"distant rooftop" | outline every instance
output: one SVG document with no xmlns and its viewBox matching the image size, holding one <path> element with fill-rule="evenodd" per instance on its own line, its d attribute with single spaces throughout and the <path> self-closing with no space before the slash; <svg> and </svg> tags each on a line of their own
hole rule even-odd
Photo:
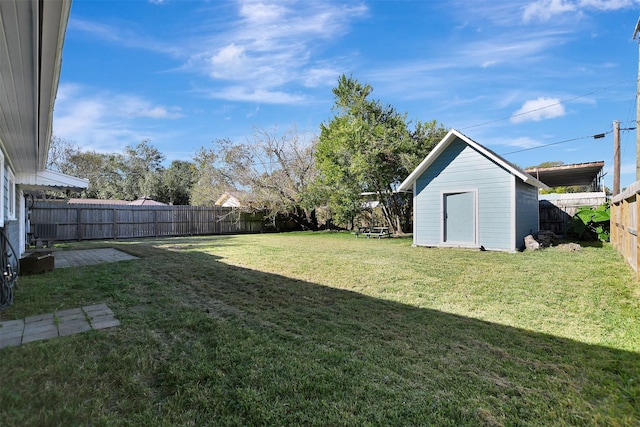
<svg viewBox="0 0 640 427">
<path fill-rule="evenodd" d="M 541 181 L 549 187 L 570 186 L 587 186 L 591 185 L 595 188 L 599 187 L 605 161 L 598 161 L 596 162 L 582 163 L 543 168 L 528 168 L 524 171 Z"/>
<path fill-rule="evenodd" d="M 86 198 L 70 198 L 66 203 L 73 204 L 85 204 L 108 205 L 114 205 L 116 204 L 121 205 L 125 205 L 129 203 L 129 201 L 123 200 L 104 199 Z"/>
</svg>

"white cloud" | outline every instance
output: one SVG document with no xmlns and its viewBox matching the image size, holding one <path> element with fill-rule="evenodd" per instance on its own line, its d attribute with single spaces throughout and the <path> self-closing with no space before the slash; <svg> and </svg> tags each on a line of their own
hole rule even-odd
<svg viewBox="0 0 640 427">
<path fill-rule="evenodd" d="M 249 2 L 243 4 L 240 8 L 240 15 L 244 17 L 249 21 L 259 23 L 272 22 L 279 19 L 286 14 L 287 9 L 277 4 L 270 4 Z"/>
<path fill-rule="evenodd" d="M 53 131 L 57 136 L 78 143 L 84 149 L 94 149 L 107 152 L 120 151 L 125 145 L 134 144 L 145 138 L 153 138 L 153 131 L 151 125 L 144 127 L 144 123 L 134 119 L 167 120 L 177 119 L 183 116 L 180 107 L 175 106 L 169 107 L 154 104 L 140 97 L 127 94 L 116 94 L 105 91 L 99 91 L 73 84 L 64 84 L 59 86 L 54 112 Z"/>
<path fill-rule="evenodd" d="M 567 0 L 538 0 L 531 3 L 526 6 L 523 13 L 523 19 L 525 23 L 535 19 L 542 21 L 548 21 L 552 16 L 575 11 L 577 7 L 575 2 Z"/>
<path fill-rule="evenodd" d="M 539 121 L 563 116 L 566 114 L 564 107 L 559 99 L 553 98 L 540 97 L 536 99 L 526 101 L 521 108 L 514 112 L 510 119 L 511 123 L 520 123 L 528 121 Z"/>
<path fill-rule="evenodd" d="M 222 26 L 217 22 L 210 27 L 206 25 L 195 26 L 190 32 L 180 39 L 160 40 L 157 35 L 140 34 L 134 25 L 130 27 L 118 26 L 72 17 L 68 28 L 127 47 L 145 49 L 170 55 L 184 61 L 180 71 L 206 74 L 217 84 L 229 84 L 233 86 L 218 92 L 217 99 L 227 93 L 232 101 L 268 98 L 283 102 L 299 102 L 301 97 L 293 93 L 285 93 L 285 85 L 297 85 L 311 87 L 334 84 L 337 74 L 315 61 L 327 44 L 349 32 L 351 23 L 367 14 L 368 10 L 365 5 L 339 2 L 289 0 L 237 0 L 236 16 L 226 20 Z M 215 1 L 211 11 L 212 17 L 219 13 Z M 167 0 L 148 0 L 155 4 L 161 4 Z M 238 91 L 237 86 L 242 86 L 242 91 Z"/>
<path fill-rule="evenodd" d="M 329 86 L 336 83 L 337 79 L 341 75 L 341 71 L 335 68 L 311 68 L 305 72 L 302 78 L 303 84 L 304 86 L 308 87 Z"/>
<path fill-rule="evenodd" d="M 527 22 L 535 20 L 545 22 L 559 15 L 565 15 L 571 13 L 573 16 L 582 14 L 592 10 L 599 11 L 611 11 L 623 9 L 634 8 L 640 4 L 639 0 L 537 0 L 528 4 L 524 9 L 522 17 L 524 22 Z"/>
<path fill-rule="evenodd" d="M 516 147 L 525 149 L 538 147 L 542 145 L 540 142 L 528 137 L 519 137 L 512 140 L 507 143 L 508 146 Z"/>
<path fill-rule="evenodd" d="M 212 68 L 210 73 L 211 77 L 225 79 L 232 79 L 237 76 L 245 74 L 251 68 L 247 65 L 249 61 L 245 54 L 245 49 L 232 43 L 231 45 L 225 46 L 215 53 L 210 59 L 210 61 Z"/>
<path fill-rule="evenodd" d="M 533 34 L 529 33 L 525 35 L 519 34 L 502 34 L 493 38 L 487 38 L 471 43 L 462 46 L 456 53 L 462 63 L 478 65 L 483 68 L 494 67 L 500 64 L 519 64 L 523 61 L 532 61 L 537 59 L 538 55 L 544 54 L 549 47 L 554 47 L 563 43 L 563 39 L 566 35 L 566 32 L 562 30 L 544 30 Z"/>
<path fill-rule="evenodd" d="M 184 117 L 179 107 L 173 107 L 169 110 L 162 106 L 156 106 L 149 108 L 144 108 L 139 111 L 138 116 L 159 119 L 174 119 Z"/>
<path fill-rule="evenodd" d="M 118 44 L 124 47 L 142 49 L 170 55 L 176 57 L 180 57 L 184 55 L 184 46 L 173 45 L 169 42 L 162 42 L 131 30 L 130 28 L 118 27 L 95 21 L 91 21 L 72 16 L 69 21 L 68 30 L 73 31 L 79 31 L 87 34 L 92 37 Z"/>
<path fill-rule="evenodd" d="M 281 91 L 274 91 L 263 89 L 252 89 L 241 86 L 230 86 L 219 90 L 211 91 L 209 95 L 212 98 L 232 101 L 255 102 L 267 104 L 296 104 L 305 101 L 305 97 L 302 95 L 292 94 Z"/>
<path fill-rule="evenodd" d="M 289 84 L 313 87 L 323 84 L 332 85 L 339 73 L 313 61 L 315 50 L 321 50 L 325 41 L 338 38 L 349 31 L 350 22 L 366 14 L 367 7 L 326 3 L 322 2 L 270 1 L 255 2 L 247 1 L 239 4 L 237 21 L 230 23 L 233 29 L 203 43 L 198 43 L 185 68 L 203 71 L 216 81 L 233 82 L 233 86 L 217 91 L 216 97 L 236 101 L 254 101 L 263 99 L 272 103 L 300 102 L 301 96 L 291 93 L 285 93 L 284 86 Z"/>
</svg>

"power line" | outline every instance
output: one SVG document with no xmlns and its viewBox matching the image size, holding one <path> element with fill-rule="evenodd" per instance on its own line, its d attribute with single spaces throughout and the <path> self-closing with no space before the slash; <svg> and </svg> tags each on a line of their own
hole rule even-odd
<svg viewBox="0 0 640 427">
<path fill-rule="evenodd" d="M 588 93 L 564 100 L 551 104 L 531 110 L 515 114 L 505 117 L 469 126 L 461 128 L 460 130 L 464 130 L 468 129 L 482 126 L 504 120 L 510 119 L 542 110 L 573 101 L 577 99 L 583 98 L 594 94 L 601 91 L 607 90 L 611 88 L 627 82 L 627 80 L 623 80 L 606 87 L 594 90 Z"/>
<path fill-rule="evenodd" d="M 593 135 L 574 138 L 569 139 L 551 143 L 534 147 L 527 148 L 506 153 L 501 155 L 504 156 L 521 152 L 557 145 L 569 142 L 586 139 L 598 139 L 602 138 L 607 134 L 612 132 L 611 130 L 606 132 L 598 134 Z"/>
</svg>

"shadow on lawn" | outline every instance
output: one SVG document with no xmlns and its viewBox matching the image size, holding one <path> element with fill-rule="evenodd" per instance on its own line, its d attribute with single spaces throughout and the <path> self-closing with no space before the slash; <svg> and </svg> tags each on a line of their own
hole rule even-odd
<svg viewBox="0 0 640 427">
<path fill-rule="evenodd" d="M 142 260 L 122 264 L 132 281 L 125 299 L 108 302 L 124 325 L 109 336 L 96 335 L 95 351 L 100 352 L 94 379 L 119 384 L 118 378 L 136 377 L 145 399 L 131 399 L 131 392 L 117 386 L 106 399 L 110 402 L 128 400 L 124 405 L 100 403 L 113 412 L 113 419 L 131 420 L 134 413 L 170 423 L 188 420 L 217 420 L 218 424 L 271 425 L 416 425 L 587 424 L 632 425 L 640 421 L 640 355 L 433 310 L 419 308 L 280 276 L 227 265 L 211 255 L 189 251 L 194 240 L 172 242 L 168 251 L 143 244 L 127 247 Z M 43 369 L 53 369 L 66 355 L 49 351 L 50 356 Z M 65 380 L 72 384 L 84 381 L 73 374 Z M 118 369 L 100 368 L 117 362 Z M 151 274 L 156 281 L 141 280 Z"/>
</svg>

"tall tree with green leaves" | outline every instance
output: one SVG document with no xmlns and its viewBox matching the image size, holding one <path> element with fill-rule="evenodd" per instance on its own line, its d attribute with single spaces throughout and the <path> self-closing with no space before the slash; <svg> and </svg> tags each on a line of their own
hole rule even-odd
<svg viewBox="0 0 640 427">
<path fill-rule="evenodd" d="M 165 170 L 163 176 L 163 185 L 166 192 L 166 198 L 169 200 L 161 200 L 173 205 L 189 205 L 190 201 L 190 193 L 195 181 L 197 172 L 194 163 L 187 161 L 175 160 L 171 162 L 170 167 Z"/>
<path fill-rule="evenodd" d="M 82 193 L 82 197 L 108 199 L 133 200 L 139 197 L 147 196 L 162 201 L 169 201 L 170 197 L 164 177 L 165 170 L 162 166 L 163 154 L 151 144 L 149 140 L 144 140 L 135 146 L 126 146 L 124 153 L 100 153 L 93 151 L 83 151 L 74 143 L 69 142 L 64 139 L 53 137 L 50 146 L 50 156 L 48 167 L 73 176 L 89 179 L 89 188 Z"/>
<path fill-rule="evenodd" d="M 425 123 L 418 121 L 412 130 L 406 115 L 396 111 L 394 107 L 368 98 L 374 89 L 369 84 L 362 84 L 352 77 L 342 75 L 333 91 L 335 102 L 333 109 L 336 114 L 330 122 L 322 124 L 319 142 L 316 148 L 316 162 L 323 183 L 329 190 L 329 203 L 339 220 L 349 223 L 363 208 L 362 193 L 372 193 L 380 203 L 385 221 L 396 233 L 410 231 L 410 195 L 394 192 L 398 185 L 417 165 L 446 133 L 445 129 L 434 121 Z"/>
<path fill-rule="evenodd" d="M 60 172 L 89 180 L 89 188 L 77 195 L 88 198 L 113 199 L 122 199 L 122 188 L 124 179 L 121 168 L 123 158 L 121 154 L 99 153 L 91 150 L 83 151 L 74 143 L 58 137 L 52 137 L 49 154 L 49 159 L 47 167 Z"/>
<path fill-rule="evenodd" d="M 124 198 L 128 200 L 134 200 L 141 197 L 158 197 L 163 193 L 162 184 L 162 175 L 164 171 L 162 164 L 164 156 L 157 148 L 152 145 L 147 138 L 135 146 L 126 146 L 120 167 L 124 179 L 123 188 Z"/>
</svg>

